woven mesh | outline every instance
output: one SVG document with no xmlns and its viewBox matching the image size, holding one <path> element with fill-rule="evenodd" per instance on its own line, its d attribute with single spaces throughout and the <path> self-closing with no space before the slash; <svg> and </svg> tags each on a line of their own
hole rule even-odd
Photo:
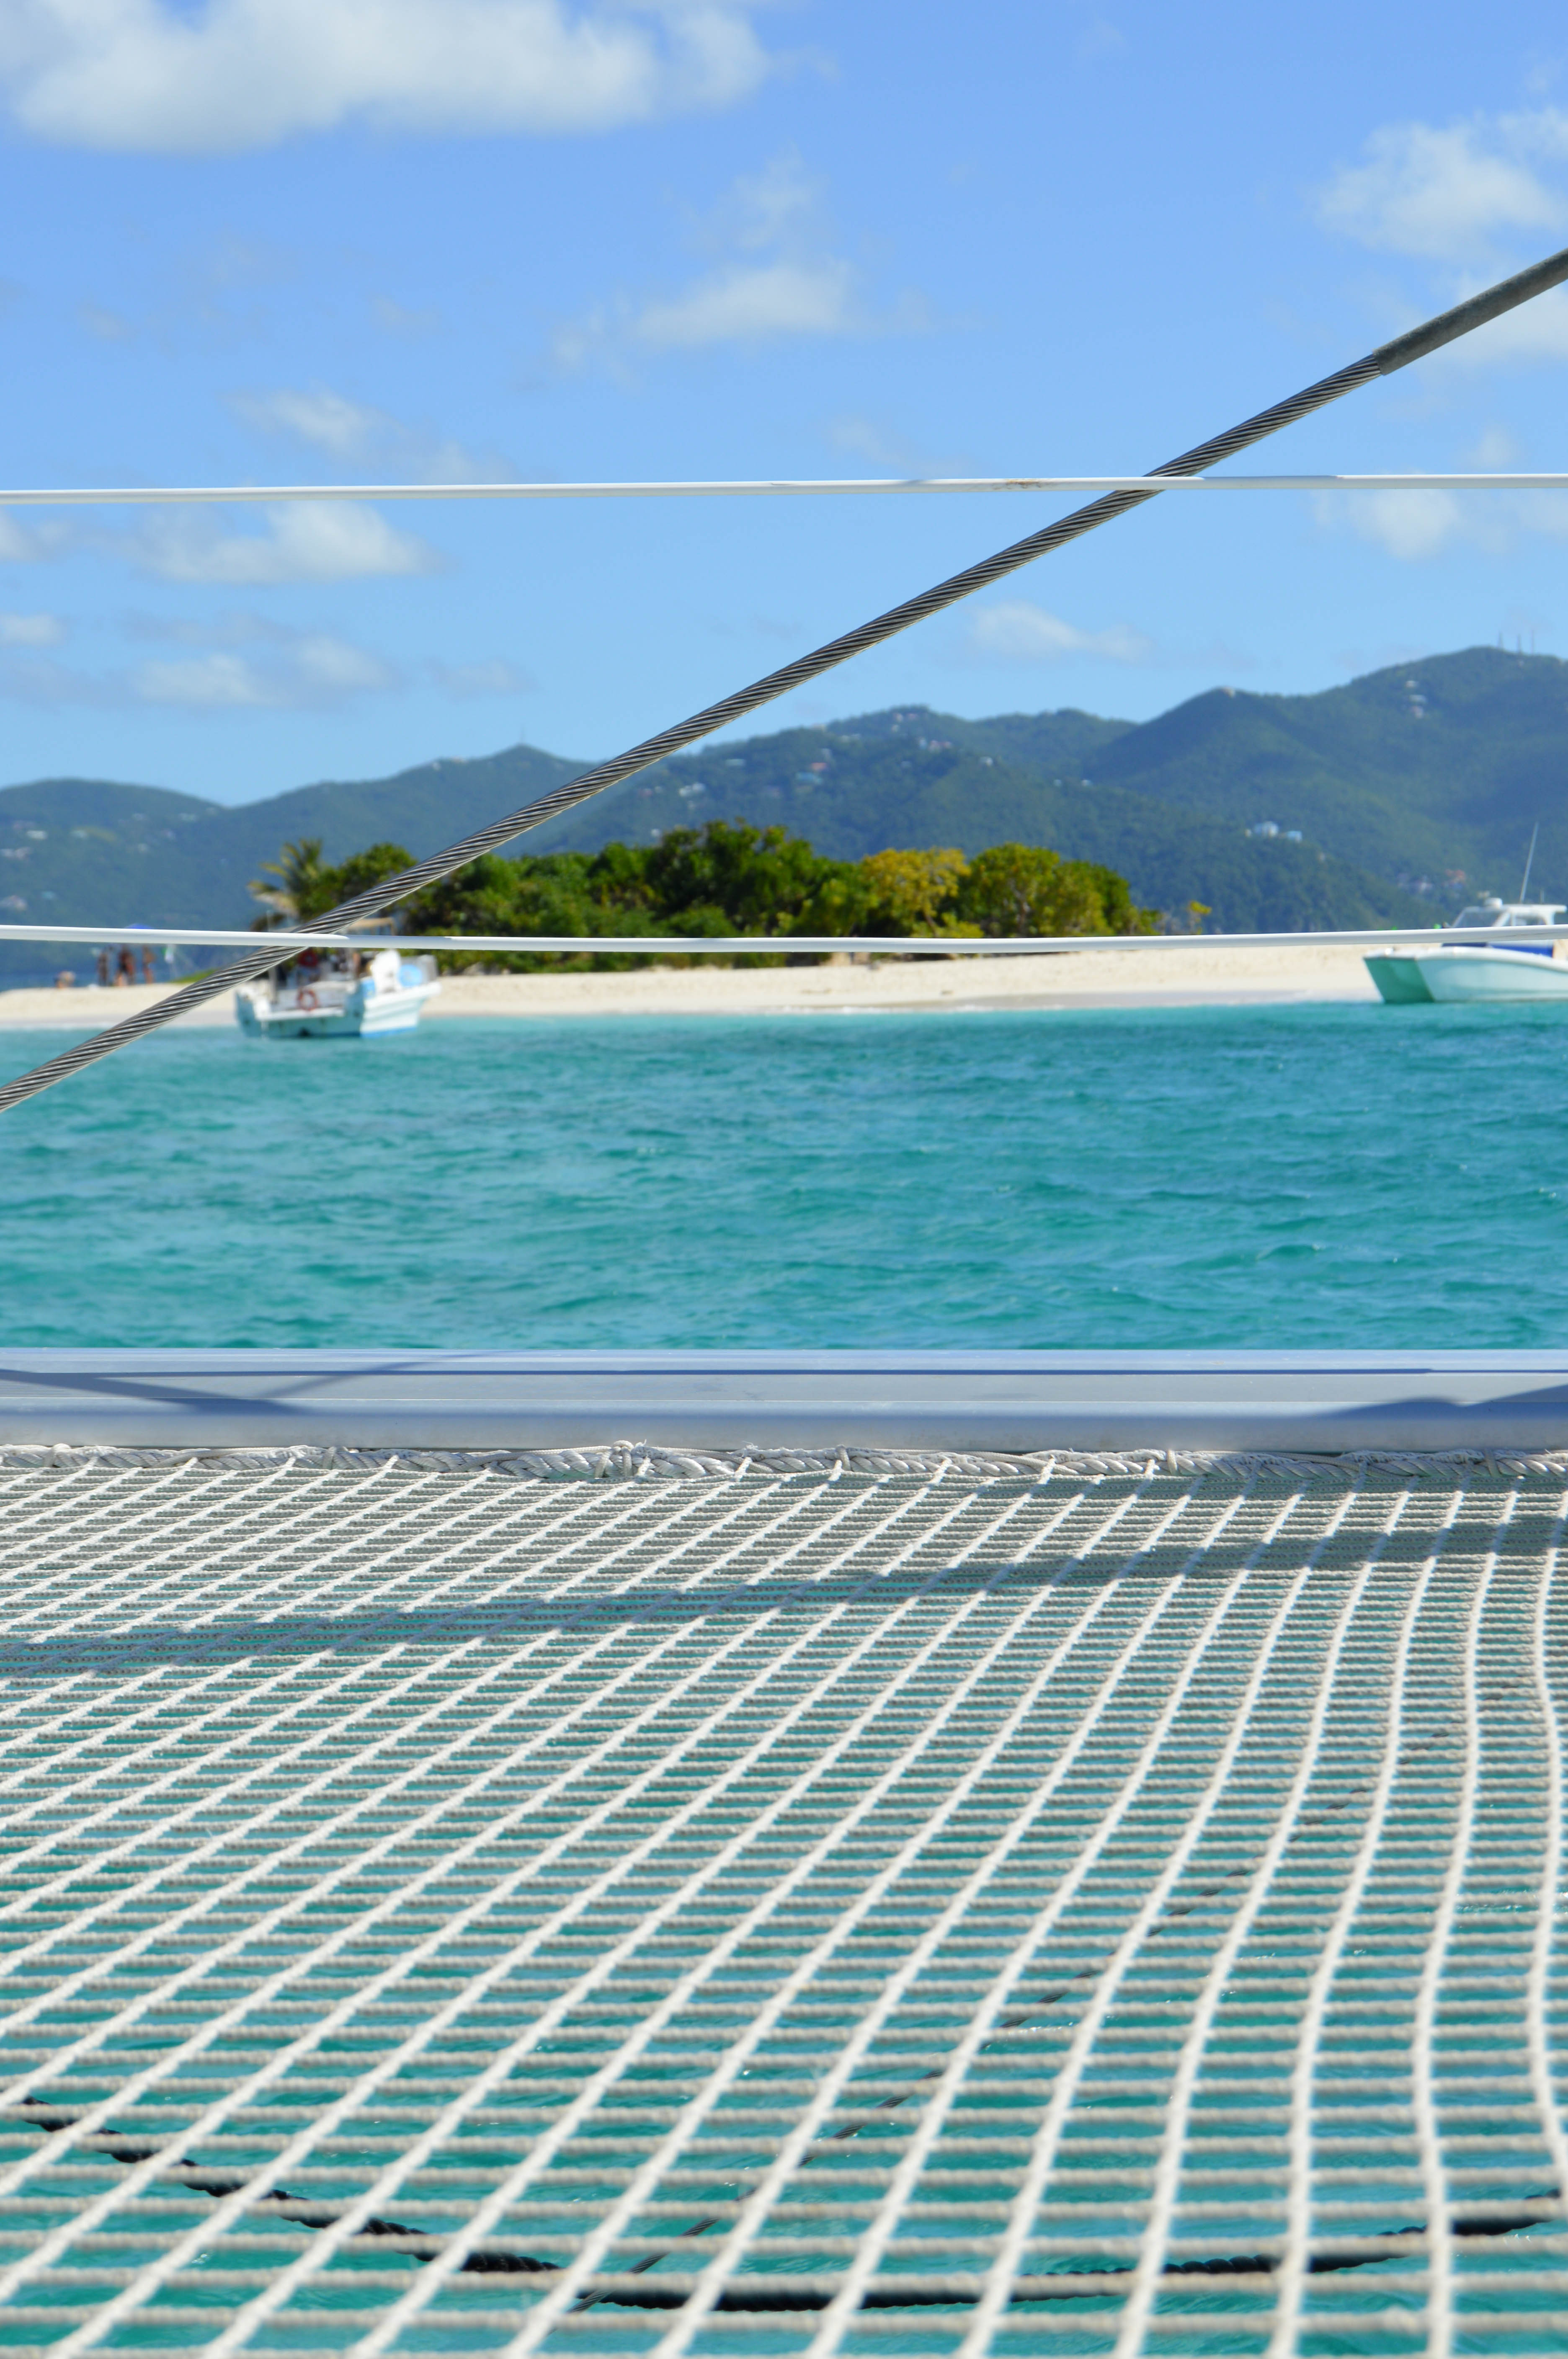
<svg viewBox="0 0 1568 2359">
<path fill-rule="evenodd" d="M 0 1771 L 6 1972 L 0 2096 L 0 2349 L 323 2352 L 905 2353 L 1530 2352 L 1568 2350 L 1554 1921 L 1562 1843 L 1562 1474 L 1467 1468 L 872 1477 L 849 1472 L 616 1483 L 520 1480 L 490 1467 L 115 1462 L 0 1467 Z"/>
</svg>

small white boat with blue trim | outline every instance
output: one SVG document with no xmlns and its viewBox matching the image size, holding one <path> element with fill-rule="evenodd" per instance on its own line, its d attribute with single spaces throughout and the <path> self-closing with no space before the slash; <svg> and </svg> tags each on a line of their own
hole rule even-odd
<svg viewBox="0 0 1568 2359">
<path fill-rule="evenodd" d="M 240 987 L 235 994 L 236 1015 L 242 1029 L 254 1037 L 334 1038 L 375 1038 L 414 1030 L 427 1002 L 440 991 L 434 957 L 406 958 L 395 946 L 338 953 L 308 951 L 256 983 Z"/>
<path fill-rule="evenodd" d="M 1383 1000 L 1396 1004 L 1568 1000 L 1568 945 L 1552 940 L 1471 943 L 1440 939 L 1430 949 L 1368 955 L 1365 963 Z M 1508 904 L 1490 897 L 1461 911 L 1451 930 L 1471 928 L 1504 929 L 1522 933 L 1562 923 L 1565 905 L 1521 902 Z"/>
</svg>

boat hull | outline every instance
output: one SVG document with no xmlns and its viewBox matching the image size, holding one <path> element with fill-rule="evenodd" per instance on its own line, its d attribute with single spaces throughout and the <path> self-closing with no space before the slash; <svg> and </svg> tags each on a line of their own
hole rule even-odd
<svg viewBox="0 0 1568 2359">
<path fill-rule="evenodd" d="M 251 1036 L 271 1038 L 346 1039 L 389 1037 L 416 1030 L 426 1002 L 439 990 L 438 983 L 427 984 L 372 994 L 355 990 L 341 1004 L 306 1010 L 287 1004 L 280 1006 L 261 992 L 243 988 L 235 994 L 236 1016 L 242 1029 Z"/>
<path fill-rule="evenodd" d="M 1456 946 L 1419 955 L 1415 962 L 1431 999 L 1440 1003 L 1560 1002 L 1568 1006 L 1568 963 L 1531 951 Z"/>
<path fill-rule="evenodd" d="M 1383 1001 L 1390 1004 L 1431 1004 L 1432 996 L 1416 957 L 1390 952 L 1367 956 L 1364 962 Z"/>
</svg>

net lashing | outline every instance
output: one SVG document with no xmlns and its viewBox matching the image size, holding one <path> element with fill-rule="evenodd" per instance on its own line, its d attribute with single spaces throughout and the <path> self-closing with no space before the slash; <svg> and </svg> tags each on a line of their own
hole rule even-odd
<svg viewBox="0 0 1568 2359">
<path fill-rule="evenodd" d="M 526 1473 L 484 1458 L 57 1451 L 0 1463 L 0 1772 L 6 1962 L 0 2098 L 0 2350 L 719 2354 L 1516 2353 L 1568 2347 L 1568 2140 L 1561 2107 L 1563 1582 L 1568 1475 L 1560 1462 L 1469 1455 L 1319 1462 L 1073 1459 L 987 1474 L 936 1457 L 902 1471 L 622 1468 Z"/>
</svg>

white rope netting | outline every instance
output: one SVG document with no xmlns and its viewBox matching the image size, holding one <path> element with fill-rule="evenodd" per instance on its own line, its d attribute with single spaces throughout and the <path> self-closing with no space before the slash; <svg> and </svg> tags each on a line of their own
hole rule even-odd
<svg viewBox="0 0 1568 2359">
<path fill-rule="evenodd" d="M 0 1778 L 6 1963 L 0 2079 L 0 2351 L 734 2353 L 1518 2353 L 1568 2349 L 1568 2136 L 1560 2098 L 1563 1464 L 1484 1456 L 1325 1462 L 1066 1459 L 996 1471 L 841 1451 L 808 1472 L 633 1447 L 546 1457 L 7 1450 L 0 1461 Z"/>
</svg>

